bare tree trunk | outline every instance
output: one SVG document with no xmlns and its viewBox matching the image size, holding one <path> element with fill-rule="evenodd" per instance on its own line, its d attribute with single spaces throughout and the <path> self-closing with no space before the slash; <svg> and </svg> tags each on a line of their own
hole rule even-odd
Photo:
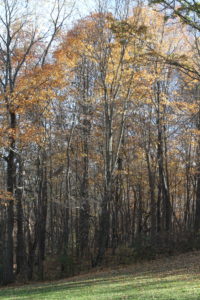
<svg viewBox="0 0 200 300">
<path fill-rule="evenodd" d="M 157 153 L 158 164 L 159 180 L 159 193 L 161 193 L 162 199 L 162 229 L 167 232 L 170 230 L 171 226 L 171 208 L 169 191 L 168 184 L 167 173 L 165 169 L 164 156 L 164 141 L 163 116 L 161 112 L 161 106 L 160 99 L 161 87 L 159 82 L 158 81 L 156 85 L 157 115 L 157 128 L 158 132 Z"/>
<path fill-rule="evenodd" d="M 148 172 L 149 181 L 150 197 L 150 204 L 151 222 L 151 238 L 152 242 L 155 242 L 156 228 L 156 209 L 155 192 L 155 172 L 152 171 L 152 167 L 151 166 L 149 153 L 147 153 L 148 150 L 146 150 L 146 156 L 147 160 Z"/>
<path fill-rule="evenodd" d="M 39 278 L 42 280 L 44 276 L 43 261 L 44 263 L 45 255 L 46 236 L 46 232 L 47 212 L 47 197 L 48 199 L 47 190 L 47 173 L 46 158 L 46 154 L 42 152 L 42 162 L 40 167 L 39 165 L 40 181 L 39 185 L 38 204 L 38 209 L 39 213 L 38 218 L 38 224 L 37 228 L 38 232 L 37 231 L 38 239 L 38 262 Z"/>
<path fill-rule="evenodd" d="M 14 210 L 13 206 L 14 206 L 13 200 L 9 200 L 8 203 L 6 211 L 6 224 L 5 237 L 3 245 L 3 284 L 6 284 L 11 283 L 14 281 L 13 258 L 13 238 L 14 216 Z M 15 140 L 14 135 L 10 137 L 10 148 L 9 153 L 7 159 L 7 190 L 11 198 L 14 197 L 15 188 L 16 184 L 16 177 L 15 154 Z M 10 128 L 13 130 L 17 129 L 16 128 L 16 117 L 15 113 L 11 112 L 10 113 Z"/>
<path fill-rule="evenodd" d="M 113 109 L 112 104 L 108 103 L 106 95 L 106 87 L 104 91 L 105 95 L 105 101 L 104 105 L 105 111 L 105 174 L 104 193 L 101 206 L 101 211 L 99 228 L 98 251 L 95 264 L 97 265 L 102 262 L 109 239 L 110 223 L 110 213 L 109 209 L 112 198 L 112 174 L 113 152 L 113 133 L 112 124 L 113 120 L 112 119 Z"/>
<path fill-rule="evenodd" d="M 21 274 L 24 278 L 27 276 L 27 268 L 26 253 L 25 249 L 24 232 L 24 218 L 22 201 L 23 193 L 23 170 L 21 158 L 20 156 L 18 159 L 18 178 L 16 190 L 16 198 L 17 206 L 16 204 L 17 216 L 17 241 L 16 256 L 17 270 L 17 274 Z"/>
<path fill-rule="evenodd" d="M 109 191 L 103 195 L 105 197 L 102 202 L 101 209 L 100 221 L 99 226 L 98 245 L 98 253 L 95 261 L 94 266 L 101 264 L 102 260 L 103 260 L 108 243 L 109 239 L 110 218 L 110 214 L 108 204 L 110 202 L 111 198 Z"/>
<path fill-rule="evenodd" d="M 200 140 L 199 138 L 197 149 L 197 167 L 196 184 L 196 207 L 195 214 L 194 227 L 195 231 L 198 231 L 200 228 Z M 197 125 L 197 129 L 200 130 L 200 109 L 199 111 Z"/>
<path fill-rule="evenodd" d="M 88 139 L 90 132 L 90 121 L 85 118 L 83 121 L 83 151 L 84 155 L 83 160 L 83 176 L 80 193 L 81 198 L 80 211 L 80 218 L 79 222 L 80 222 L 79 226 L 80 230 L 79 234 L 80 238 L 79 237 L 80 247 L 80 254 L 82 257 L 85 253 L 85 250 L 88 250 L 89 238 L 89 217 L 90 213 L 89 196 L 89 184 L 88 179 L 89 181 L 89 175 L 88 170 L 89 166 L 88 153 L 89 155 L 88 143 Z"/>
</svg>

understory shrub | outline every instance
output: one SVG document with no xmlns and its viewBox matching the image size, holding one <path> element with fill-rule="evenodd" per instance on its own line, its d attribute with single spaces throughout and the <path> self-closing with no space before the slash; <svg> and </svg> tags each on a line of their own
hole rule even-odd
<svg viewBox="0 0 200 300">
<path fill-rule="evenodd" d="M 134 249 L 126 246 L 121 246 L 116 249 L 116 257 L 117 263 L 122 264 L 128 264 L 134 262 Z"/>
<path fill-rule="evenodd" d="M 61 275 L 64 276 L 70 276 L 74 275 L 75 271 L 75 262 L 73 256 L 68 254 L 62 254 L 60 257 L 61 271 Z"/>
</svg>

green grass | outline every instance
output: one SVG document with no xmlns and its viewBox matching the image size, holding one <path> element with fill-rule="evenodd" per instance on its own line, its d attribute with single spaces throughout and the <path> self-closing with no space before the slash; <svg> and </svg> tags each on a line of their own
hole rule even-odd
<svg viewBox="0 0 200 300">
<path fill-rule="evenodd" d="M 127 299 L 132 300 L 147 300 L 151 299 L 168 300 L 200 300 L 200 273 L 199 269 L 200 253 L 193 253 L 195 254 L 181 255 L 177 257 L 161 259 L 156 261 L 133 265 L 122 269 L 118 269 L 74 277 L 72 280 L 65 280 L 49 283 L 26 285 L 22 287 L 12 287 L 0 289 L 0 299 L 8 300 L 12 300 L 16 299 L 20 300 L 24 299 L 29 300 L 34 299 L 41 300 L 45 299 L 52 300 L 110 300 L 110 299 L 117 300 Z"/>
</svg>

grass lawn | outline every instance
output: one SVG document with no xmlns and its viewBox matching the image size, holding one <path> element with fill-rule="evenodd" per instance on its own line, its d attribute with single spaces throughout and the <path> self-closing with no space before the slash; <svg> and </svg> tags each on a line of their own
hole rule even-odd
<svg viewBox="0 0 200 300">
<path fill-rule="evenodd" d="M 174 257 L 170 257 L 149 262 L 140 263 L 123 268 L 112 270 L 95 272 L 88 275 L 77 276 L 71 279 L 63 280 L 57 282 L 27 285 L 20 287 L 14 286 L 0 289 L 0 299 L 6 300 L 23 299 L 29 300 L 34 299 L 41 300 L 45 299 L 52 300 L 104 300 L 120 300 L 124 299 L 135 300 L 147 300 L 151 299 L 168 300 L 200 300 L 200 252 L 195 252 Z"/>
</svg>

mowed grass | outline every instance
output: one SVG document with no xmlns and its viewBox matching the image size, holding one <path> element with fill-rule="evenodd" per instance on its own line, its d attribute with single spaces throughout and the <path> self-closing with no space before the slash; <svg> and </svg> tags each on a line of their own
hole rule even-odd
<svg viewBox="0 0 200 300">
<path fill-rule="evenodd" d="M 0 289 L 0 299 L 8 300 L 12 300 L 16 299 L 20 300 L 24 299 L 29 300 L 33 299 L 42 300 L 46 299 L 51 300 L 101 300 L 120 300 L 124 299 L 135 300 L 147 300 L 151 299 L 168 300 L 200 300 L 200 252 L 195 252 L 184 255 L 180 255 L 176 257 L 171 257 L 160 259 L 150 262 L 134 264 L 125 268 L 119 268 L 114 270 L 100 271 L 85 275 L 77 276 L 71 279 L 63 280 L 55 282 L 27 285 L 19 287 L 15 286 Z"/>
</svg>

